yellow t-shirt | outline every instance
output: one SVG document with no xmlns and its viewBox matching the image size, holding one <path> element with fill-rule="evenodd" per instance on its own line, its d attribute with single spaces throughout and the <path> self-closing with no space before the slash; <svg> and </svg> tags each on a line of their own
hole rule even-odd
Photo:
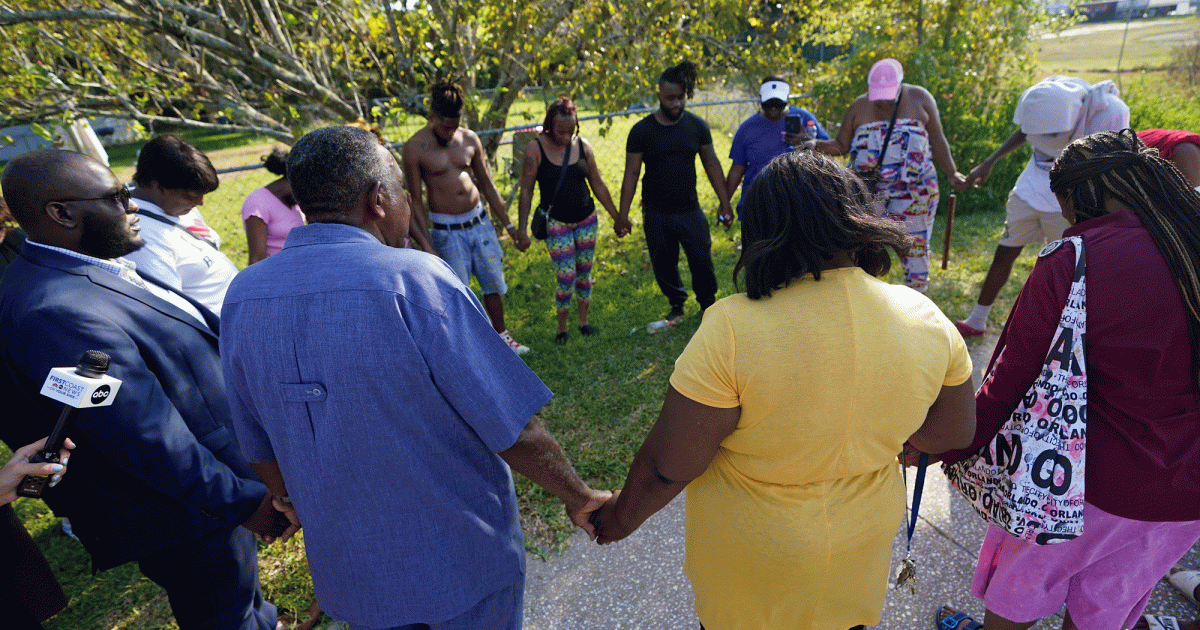
<svg viewBox="0 0 1200 630">
<path fill-rule="evenodd" d="M 711 630 L 779 628 L 839 628 L 878 624 L 888 577 L 891 544 L 903 514 L 905 500 L 896 457 L 906 439 L 920 427 L 943 385 L 959 385 L 971 377 L 972 365 L 962 335 L 930 300 L 909 288 L 886 284 L 856 267 L 825 271 L 818 282 L 807 276 L 761 300 L 750 300 L 744 293 L 722 299 L 708 309 L 699 329 L 677 361 L 670 384 L 688 398 L 715 408 L 742 408 L 738 427 L 724 441 L 708 470 L 688 486 L 686 573 L 693 583 L 700 622 Z"/>
</svg>

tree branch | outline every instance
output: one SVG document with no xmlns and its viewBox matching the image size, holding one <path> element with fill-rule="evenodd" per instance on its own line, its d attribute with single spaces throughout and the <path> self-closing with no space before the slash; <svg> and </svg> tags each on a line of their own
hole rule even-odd
<svg viewBox="0 0 1200 630">
<path fill-rule="evenodd" d="M 65 22 L 94 20 L 141 25 L 147 25 L 148 21 L 137 16 L 93 9 L 84 9 L 80 10 L 34 11 L 0 11 L 0 26 L 9 26 L 27 23 L 48 22 Z"/>
<path fill-rule="evenodd" d="M 227 133 L 248 133 L 266 136 L 278 139 L 290 145 L 296 140 L 289 130 L 248 125 L 209 123 L 192 119 L 149 115 L 140 113 L 130 115 L 134 120 L 146 126 L 157 124 L 165 124 L 187 128 L 212 130 Z M 111 112 L 80 109 L 76 112 L 87 116 L 112 116 Z"/>
<path fill-rule="evenodd" d="M 278 12 L 278 7 L 273 5 L 271 0 L 259 0 L 259 5 L 268 28 L 268 31 L 278 44 L 282 48 L 292 56 L 296 55 L 294 49 L 290 40 L 280 27 L 279 23 L 282 19 L 282 14 Z"/>
</svg>

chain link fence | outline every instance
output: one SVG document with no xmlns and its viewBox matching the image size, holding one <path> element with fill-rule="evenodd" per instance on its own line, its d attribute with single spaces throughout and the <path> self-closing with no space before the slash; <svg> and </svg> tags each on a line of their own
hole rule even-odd
<svg viewBox="0 0 1200 630">
<path fill-rule="evenodd" d="M 624 170 L 625 144 L 629 128 L 656 108 L 656 105 L 637 105 L 620 112 L 580 116 L 580 135 L 589 141 L 603 176 L 616 201 Z M 694 99 L 687 104 L 688 110 L 704 119 L 710 126 L 717 154 L 726 168 L 729 143 L 741 122 L 759 110 L 759 98 L 699 89 Z M 530 122 L 498 129 L 474 130 L 481 137 L 501 135 L 500 145 L 494 156 L 491 168 L 498 188 L 511 207 L 518 190 L 519 172 L 525 145 L 539 127 L 543 116 L 539 114 Z M 405 124 L 390 126 L 385 133 L 389 140 L 397 137 L 408 138 L 425 124 L 423 119 L 409 117 Z M 262 168 L 261 162 L 247 165 L 220 169 L 219 174 L 231 173 Z M 404 141 L 393 142 L 388 146 L 399 151 Z M 539 89 L 526 96 L 533 100 L 541 96 Z"/>
<path fill-rule="evenodd" d="M 589 141 L 601 172 L 613 195 L 614 202 L 618 200 L 621 181 L 624 172 L 625 144 L 630 127 L 656 109 L 656 105 L 634 107 L 621 112 L 580 116 L 580 135 Z M 731 98 L 721 93 L 698 91 L 695 100 L 687 104 L 687 109 L 707 122 L 714 139 L 717 154 L 726 169 L 729 144 L 740 123 L 759 109 L 758 98 Z M 494 173 L 497 184 L 511 207 L 518 191 L 519 171 L 526 144 L 540 126 L 540 120 L 533 124 L 478 132 L 480 136 L 502 133 L 501 145 L 495 156 Z"/>
</svg>

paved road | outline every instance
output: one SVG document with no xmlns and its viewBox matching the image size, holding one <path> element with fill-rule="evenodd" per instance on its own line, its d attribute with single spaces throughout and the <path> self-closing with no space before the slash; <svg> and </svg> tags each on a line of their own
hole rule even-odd
<svg viewBox="0 0 1200 630">
<path fill-rule="evenodd" d="M 694 630 L 698 628 L 690 586 L 682 574 L 684 506 L 685 499 L 682 495 L 627 539 L 617 544 L 601 547 L 592 543 L 580 532 L 563 555 L 546 560 L 530 555 L 526 592 L 525 623 L 526 630 L 606 630 L 613 629 Z M 969 586 L 985 526 L 965 501 L 952 491 L 938 469 L 929 472 L 912 549 L 918 564 L 917 592 L 889 590 L 880 628 L 899 630 L 930 629 L 935 608 L 948 601 L 982 620 L 982 602 L 970 596 Z M 1196 618 L 1200 613 L 1164 580 L 1156 588 L 1147 611 L 1178 616 L 1182 621 Z M 996 340 L 994 334 L 971 344 L 977 383 Z M 900 529 L 893 551 L 893 566 L 904 556 L 904 532 Z M 1180 564 L 1200 569 L 1200 550 L 1193 548 Z M 1041 621 L 1035 628 L 1043 630 L 1061 628 L 1061 616 Z"/>
</svg>

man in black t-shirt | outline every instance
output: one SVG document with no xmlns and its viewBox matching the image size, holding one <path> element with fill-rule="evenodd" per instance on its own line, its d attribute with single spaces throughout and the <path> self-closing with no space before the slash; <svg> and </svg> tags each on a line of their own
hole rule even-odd
<svg viewBox="0 0 1200 630">
<path fill-rule="evenodd" d="M 693 95 L 697 72 L 696 65 L 686 61 L 663 72 L 658 87 L 659 109 L 634 125 L 627 139 L 626 167 L 621 189 L 620 216 L 627 219 L 643 161 L 646 166 L 642 192 L 642 202 L 646 240 L 656 280 L 672 307 L 666 319 L 679 320 L 683 315 L 683 305 L 688 297 L 677 269 L 680 245 L 686 255 L 696 297 L 702 311 L 714 302 L 717 286 L 711 255 L 711 239 L 707 220 L 700 207 L 696 190 L 695 156 L 699 155 L 706 174 L 719 200 L 719 221 L 729 226 L 733 216 L 724 182 L 725 174 L 713 148 L 711 134 L 704 120 L 684 110 L 686 100 Z"/>
</svg>

